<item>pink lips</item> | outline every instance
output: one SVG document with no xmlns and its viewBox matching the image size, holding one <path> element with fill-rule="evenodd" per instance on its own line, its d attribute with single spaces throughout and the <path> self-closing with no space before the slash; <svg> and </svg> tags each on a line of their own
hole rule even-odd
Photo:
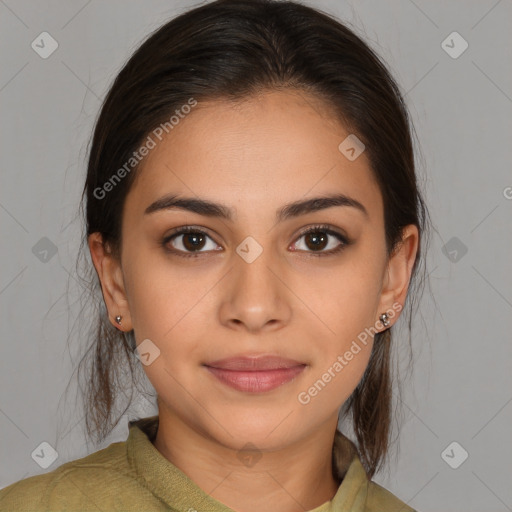
<svg viewBox="0 0 512 512">
<path fill-rule="evenodd" d="M 263 356 L 259 357 L 235 357 L 212 362 L 205 365 L 209 371 L 223 383 L 237 390 L 247 392 L 260 392 L 269 391 L 278 387 L 291 380 L 303 371 L 306 365 L 297 361 L 274 356 Z"/>
</svg>

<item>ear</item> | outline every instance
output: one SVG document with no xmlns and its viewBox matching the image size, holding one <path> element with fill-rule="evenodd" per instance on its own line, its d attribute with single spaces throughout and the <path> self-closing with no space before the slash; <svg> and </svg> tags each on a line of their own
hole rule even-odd
<svg viewBox="0 0 512 512">
<path fill-rule="evenodd" d="M 128 332 L 133 329 L 125 289 L 122 270 L 120 262 L 108 249 L 107 244 L 104 243 L 100 233 L 96 232 L 88 236 L 88 244 L 94 266 L 100 280 L 103 296 L 108 312 L 109 319 L 114 326 L 120 330 Z M 122 316 L 121 326 L 115 320 L 115 316 Z"/>
<path fill-rule="evenodd" d="M 390 258 L 386 269 L 381 292 L 381 298 L 379 303 L 378 316 L 385 312 L 389 314 L 389 326 L 382 329 L 388 328 L 397 320 L 405 302 L 413 268 L 419 245 L 419 232 L 417 226 L 411 224 L 403 228 L 402 233 L 402 240 L 392 254 Z M 380 319 L 377 324 L 382 325 Z"/>
</svg>

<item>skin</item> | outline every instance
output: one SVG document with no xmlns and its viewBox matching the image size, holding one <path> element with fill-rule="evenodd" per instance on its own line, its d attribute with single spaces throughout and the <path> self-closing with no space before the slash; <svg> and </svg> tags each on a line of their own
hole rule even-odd
<svg viewBox="0 0 512 512">
<path fill-rule="evenodd" d="M 365 153 L 350 162 L 337 148 L 350 132 L 330 116 L 322 102 L 300 91 L 266 92 L 237 103 L 222 101 L 200 103 L 151 151 L 126 199 L 122 222 L 122 249 L 120 262 L 110 255 L 98 232 L 89 236 L 89 246 L 113 326 L 117 315 L 122 315 L 122 331 L 134 330 L 137 344 L 148 338 L 160 349 L 160 356 L 143 368 L 158 395 L 160 423 L 154 446 L 212 497 L 240 512 L 255 512 L 266 508 L 271 499 L 274 509 L 289 512 L 307 511 L 333 498 L 339 485 L 331 470 L 332 446 L 340 409 L 359 382 L 367 366 L 373 344 L 373 338 L 306 406 L 296 399 L 326 372 L 365 328 L 379 326 L 378 315 L 405 301 L 418 244 L 418 229 L 412 225 L 404 228 L 401 248 L 388 259 L 385 253 L 383 200 Z M 304 371 L 291 381 L 269 392 L 250 394 L 231 389 L 212 376 L 202 363 L 242 354 L 275 354 L 308 364 Z M 174 208 L 145 215 L 146 206 L 168 193 L 206 199 L 226 205 L 236 212 L 232 222 Z M 275 223 L 275 211 L 286 204 L 335 192 L 346 194 L 364 204 L 369 217 L 353 207 L 337 206 Z M 199 227 L 208 233 L 198 257 L 184 258 L 165 251 L 160 242 L 176 228 L 187 225 Z M 354 242 L 335 255 L 314 256 L 341 244 L 333 234 L 317 251 L 299 231 L 317 223 L 328 224 Z M 236 247 L 249 235 L 264 248 L 260 256 L 249 264 L 237 254 Z M 263 456 L 249 468 L 236 455 L 250 441 Z M 186 234 L 166 243 L 168 248 L 185 251 L 184 241 Z"/>
</svg>

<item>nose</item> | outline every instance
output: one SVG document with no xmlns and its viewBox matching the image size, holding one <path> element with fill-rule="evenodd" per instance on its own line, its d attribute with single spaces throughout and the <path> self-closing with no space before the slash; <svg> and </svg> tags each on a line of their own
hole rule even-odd
<svg viewBox="0 0 512 512">
<path fill-rule="evenodd" d="M 221 323 L 228 327 L 253 333 L 277 330 L 289 323 L 292 313 L 290 298 L 291 293 L 286 284 L 286 273 L 270 250 L 264 250 L 253 262 L 248 262 L 237 254 L 233 255 L 233 266 L 221 299 L 219 313 Z"/>
</svg>

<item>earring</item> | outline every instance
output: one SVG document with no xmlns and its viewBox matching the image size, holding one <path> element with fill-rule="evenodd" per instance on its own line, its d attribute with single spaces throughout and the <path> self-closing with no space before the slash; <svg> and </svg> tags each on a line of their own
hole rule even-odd
<svg viewBox="0 0 512 512">
<path fill-rule="evenodd" d="M 115 317 L 115 319 L 116 323 L 120 325 L 121 323 L 121 321 L 122 317 L 118 315 L 118 316 Z"/>
<path fill-rule="evenodd" d="M 389 318 L 387 314 L 388 313 L 384 313 L 380 315 L 379 319 L 382 323 L 385 326 L 383 327 L 388 327 L 390 323 Z"/>
</svg>

